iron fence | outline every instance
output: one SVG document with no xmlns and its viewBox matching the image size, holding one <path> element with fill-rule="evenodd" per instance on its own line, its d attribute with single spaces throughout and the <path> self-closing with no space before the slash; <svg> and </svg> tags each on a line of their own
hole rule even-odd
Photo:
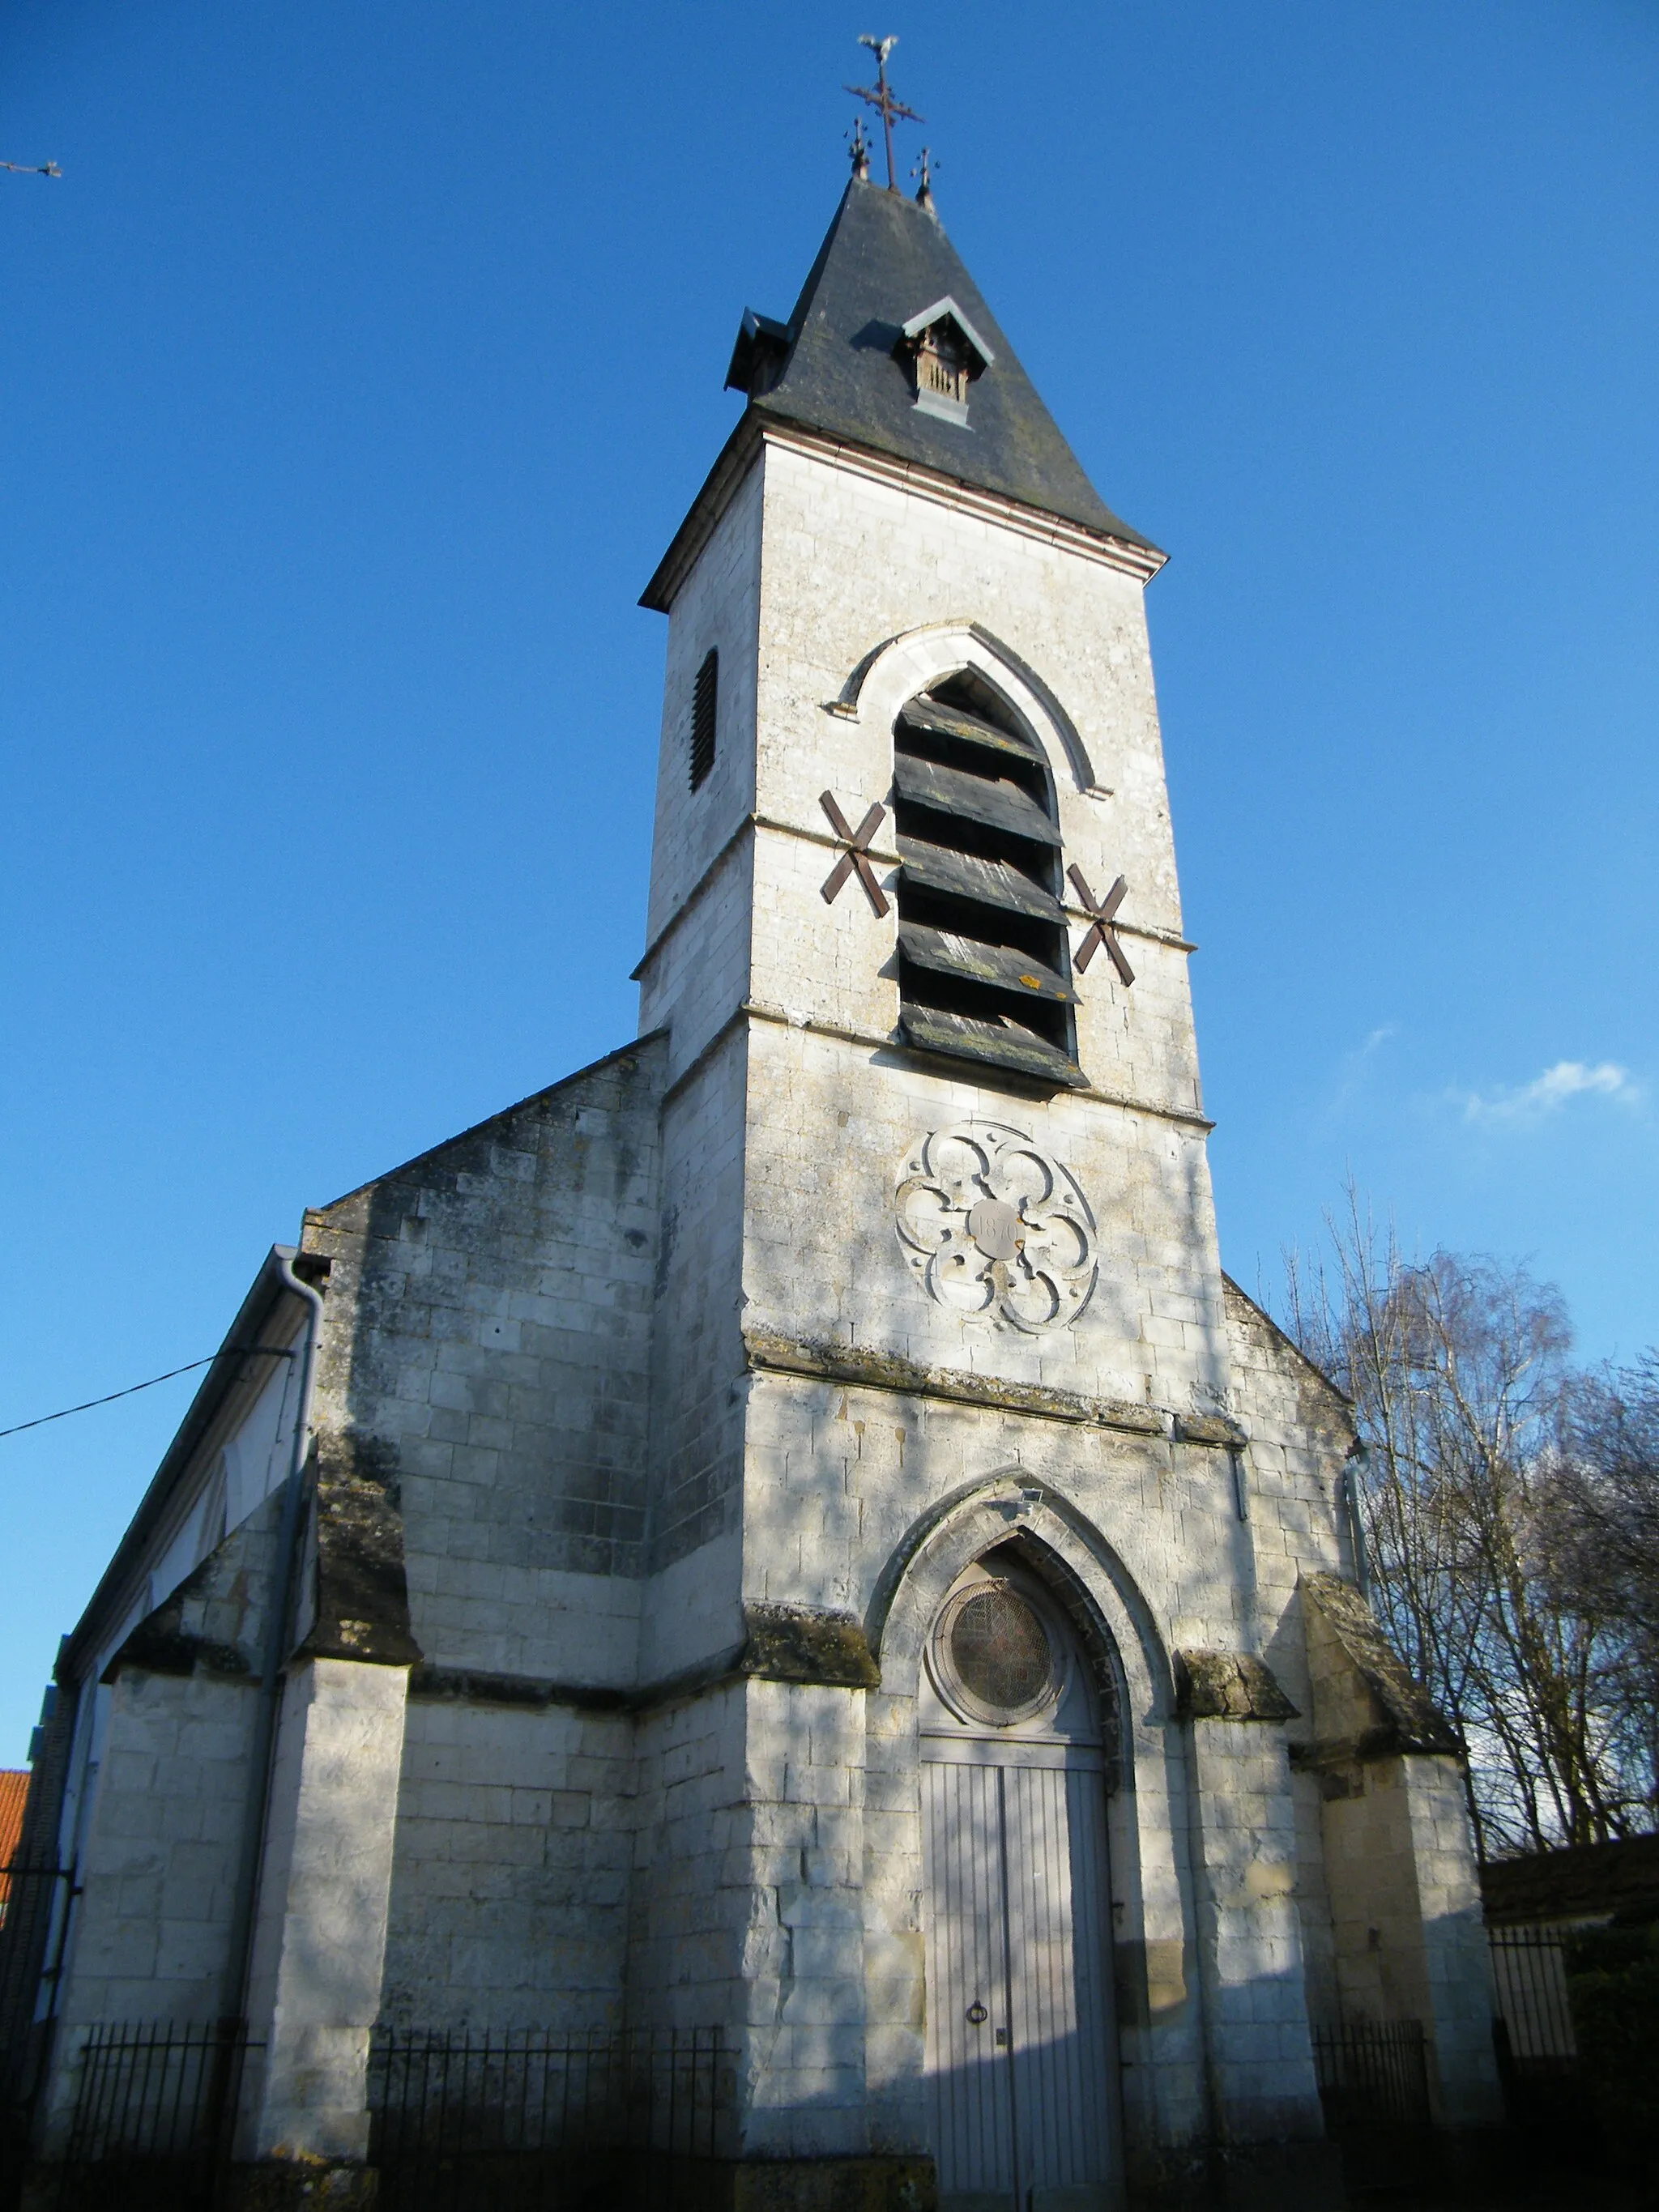
<svg viewBox="0 0 1659 2212">
<path fill-rule="evenodd" d="M 49 1972 L 48 1953 L 61 1899 L 67 1897 L 71 1880 L 70 1870 L 46 1861 L 15 1859 L 0 1865 L 0 2081 L 4 2081 L 4 2062 L 26 2043 L 36 2008 L 36 1994 L 43 1974 Z"/>
<path fill-rule="evenodd" d="M 692 2208 L 703 2196 L 730 2100 L 732 2056 L 716 2030 L 660 2028 L 618 2031 L 380 2031 L 371 2049 L 371 2161 L 379 2170 L 381 2212 L 573 2212 L 579 2207 Z"/>
<path fill-rule="evenodd" d="M 1314 2027 L 1313 2037 L 1316 2080 L 1328 2129 L 1334 2136 L 1375 2134 L 1412 2136 L 1425 2133 L 1431 2122 L 1424 2028 L 1419 2021 L 1383 2023 L 1361 2021 Z"/>
<path fill-rule="evenodd" d="M 0 2207 L 14 2202 L 27 2159 L 30 2117 L 47 2046 L 49 2024 L 40 2016 L 39 1992 L 54 1980 L 72 1881 L 70 1870 L 43 1859 L 15 1857 L 0 1869 Z"/>
<path fill-rule="evenodd" d="M 1498 2013 L 1507 2030 L 1510 2052 L 1516 2064 L 1576 2062 L 1577 2052 L 1569 2002 L 1563 1942 L 1559 1931 L 1541 1926 L 1493 1928 L 1488 1930 Z"/>
<path fill-rule="evenodd" d="M 243 2068 L 250 2046 L 243 2023 L 196 2026 L 145 2023 L 99 2024 L 86 2029 L 77 2053 L 74 2102 L 61 2161 L 54 2162 L 58 2212 L 104 2211 L 114 2203 L 132 2212 L 213 2206 L 228 2163 Z"/>
<path fill-rule="evenodd" d="M 1533 1925 L 1488 1929 L 1495 2002 L 1494 2044 L 1506 2107 L 1513 2126 L 1531 2136 L 1580 2139 L 1594 2130 L 1594 2115 L 1580 2065 L 1570 2003 L 1564 1940 L 1559 1929 Z"/>
</svg>

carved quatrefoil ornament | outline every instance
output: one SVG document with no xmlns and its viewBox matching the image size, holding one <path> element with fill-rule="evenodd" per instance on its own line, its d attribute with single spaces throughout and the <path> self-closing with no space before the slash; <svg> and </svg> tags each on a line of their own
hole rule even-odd
<svg viewBox="0 0 1659 2212">
<path fill-rule="evenodd" d="M 1085 1309 L 1096 1285 L 1097 1232 L 1089 1205 L 1072 1174 L 1023 1133 L 1005 1125 L 969 1121 L 933 1133 L 911 1149 L 901 1169 L 895 1199 L 899 1238 L 908 1262 L 932 1298 L 963 1319 L 983 1318 L 1032 1334 L 1069 1324 Z"/>
</svg>

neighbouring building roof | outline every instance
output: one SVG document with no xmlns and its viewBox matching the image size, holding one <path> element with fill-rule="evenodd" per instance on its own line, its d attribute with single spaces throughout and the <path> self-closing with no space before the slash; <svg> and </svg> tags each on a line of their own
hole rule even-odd
<svg viewBox="0 0 1659 2212">
<path fill-rule="evenodd" d="M 929 469 L 1156 552 L 1102 501 L 1027 376 L 935 216 L 897 191 L 854 179 L 847 191 L 787 325 L 751 313 L 744 319 L 729 380 L 750 392 L 750 409 L 762 416 L 789 421 Z M 973 383 L 968 423 L 948 422 L 919 408 L 900 354 L 907 329 L 942 304 L 951 307 L 986 365 Z"/>
<path fill-rule="evenodd" d="M 0 1869 L 3 1869 L 15 1855 L 21 1838 L 24 1811 L 30 1777 L 28 1769 L 0 1770 Z M 9 1886 L 3 1873 L 0 1871 L 0 1907 L 3 1907 Z"/>
<path fill-rule="evenodd" d="M 1600 1918 L 1635 1905 L 1659 1908 L 1659 1836 L 1644 1836 L 1596 1844 L 1568 1847 L 1493 1862 L 1481 1869 L 1480 1881 L 1486 1919 L 1498 1924 Z"/>
</svg>

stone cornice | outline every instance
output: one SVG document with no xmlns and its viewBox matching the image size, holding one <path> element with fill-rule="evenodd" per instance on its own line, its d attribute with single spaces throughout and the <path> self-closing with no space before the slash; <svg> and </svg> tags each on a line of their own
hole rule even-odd
<svg viewBox="0 0 1659 2212">
<path fill-rule="evenodd" d="M 889 457 L 824 433 L 746 412 L 736 425 L 640 599 L 641 607 L 668 613 L 679 590 L 764 447 L 770 445 L 823 461 L 872 481 L 1004 528 L 1127 574 L 1144 586 L 1168 558 L 1158 550 L 1095 532 L 1064 518 L 973 486 L 917 464 Z"/>
<path fill-rule="evenodd" d="M 425 1664 L 411 1669 L 408 1694 L 419 1701 L 497 1705 L 533 1711 L 556 1706 L 633 1716 L 743 1680 L 860 1690 L 878 1687 L 880 1676 L 862 1624 L 852 1613 L 773 1601 L 743 1606 L 744 1639 L 684 1669 L 642 1686 L 589 1684 Z"/>
<path fill-rule="evenodd" d="M 751 1370 L 782 1373 L 908 1396 L 917 1396 L 1076 1425 L 1109 1428 L 1164 1438 L 1171 1434 L 1171 1417 L 1153 1407 L 1070 1393 L 1045 1385 L 1015 1382 L 962 1370 L 928 1366 L 897 1355 L 854 1346 L 797 1340 L 758 1328 L 744 1330 L 744 1355 Z"/>
</svg>

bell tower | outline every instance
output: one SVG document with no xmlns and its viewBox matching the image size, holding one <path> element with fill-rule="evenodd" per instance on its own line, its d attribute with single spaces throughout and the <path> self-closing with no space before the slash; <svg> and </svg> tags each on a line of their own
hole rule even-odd
<svg viewBox="0 0 1659 2212">
<path fill-rule="evenodd" d="M 840 2155 L 942 2140 L 943 2047 L 927 2043 L 927 1866 L 958 1863 L 922 1808 L 930 1735 L 917 1723 L 927 1625 L 896 1616 L 1022 1543 L 1008 1607 L 1047 1576 L 1052 1620 L 1085 1619 L 1105 1732 L 1133 1768 L 1128 1716 L 1175 1715 L 1172 1650 L 1216 1646 L 1260 1668 L 1260 1638 L 1188 976 L 1142 592 L 1164 556 L 1107 508 L 1086 479 L 932 210 L 854 176 L 788 320 L 745 313 L 729 368 L 744 411 L 644 596 L 670 623 L 641 1028 L 667 1032 L 663 1253 L 653 1368 L 652 1522 L 641 1675 L 674 1680 L 740 1648 L 753 1668 L 714 1793 L 749 1841 L 723 1864 L 726 1951 L 708 1971 L 742 1989 L 766 2100 L 749 2141 L 795 2155 L 803 2112 L 814 2142 Z M 1139 1944 L 1185 1959 L 1186 1821 L 1148 1771 L 1152 1798 L 1113 1794 L 1114 1854 L 1133 1864 Z M 1289 1875 L 1232 1918 L 1287 1962 L 1301 2050 L 1257 2071 L 1281 2122 L 1319 2132 Z M 1203 2130 L 1200 2030 L 1179 1964 L 1162 2008 L 1178 2130 Z M 1289 1783 L 1282 1749 L 1230 1802 L 1260 1838 L 1289 1832 Z M 1139 2066 L 1151 2055 L 1101 2015 L 1088 2033 Z M 988 2035 L 1013 2036 L 993 1991 L 975 1999 Z M 778 1886 L 779 1854 L 823 1880 Z M 1054 2187 L 1111 2178 L 1054 2171 Z"/>
<path fill-rule="evenodd" d="M 1164 556 L 1107 509 L 1090 486 L 931 210 L 854 179 L 788 322 L 745 314 L 727 380 L 747 392 L 746 410 L 644 598 L 671 622 L 641 1025 L 670 1033 L 669 1164 L 676 1231 L 659 1380 L 657 1559 L 747 1525 L 744 1576 L 775 1579 L 748 1509 L 770 1490 L 741 1466 L 761 1406 L 788 1401 L 792 1388 L 756 1346 L 832 1347 L 840 1363 L 984 1377 L 1183 1419 L 1215 1414 L 1229 1381 L 1197 1061 L 1142 593 Z M 829 1543 L 796 1565 L 794 1597 L 841 1606 L 854 1596 L 848 1561 Z M 725 1382 L 733 1357 L 769 1382 L 750 1395 L 746 1444 Z M 945 407 L 924 363 L 949 359 L 963 397 Z"/>
</svg>

